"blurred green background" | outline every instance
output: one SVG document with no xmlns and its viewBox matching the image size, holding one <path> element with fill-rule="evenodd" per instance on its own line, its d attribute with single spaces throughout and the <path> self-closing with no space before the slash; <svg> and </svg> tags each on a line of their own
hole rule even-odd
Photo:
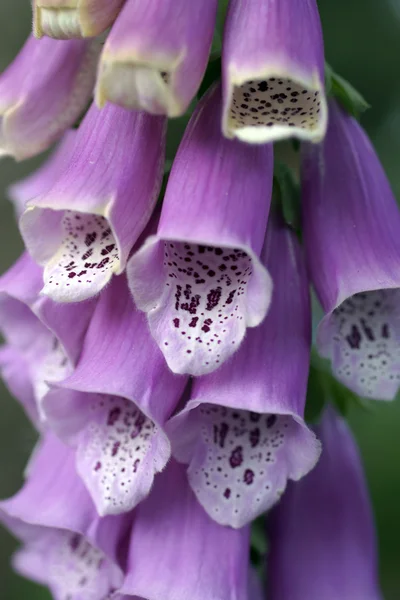
<svg viewBox="0 0 400 600">
<path fill-rule="evenodd" d="M 326 45 L 326 57 L 336 71 L 350 80 L 364 95 L 373 108 L 364 115 L 363 123 L 369 132 L 387 172 L 397 196 L 400 201 L 400 0 L 319 0 Z M 360 445 L 364 460 L 375 512 L 379 539 L 381 579 L 385 600 L 399 600 L 400 593 L 400 401 L 389 404 L 375 404 L 370 412 L 355 407 L 351 414 L 351 424 Z M 22 471 L 36 437 L 17 403 L 13 401 L 0 383 L 1 418 L 0 423 L 0 497 L 5 497 L 15 492 L 20 484 Z M 7 158 L 0 163 L 0 271 L 4 271 L 21 252 L 22 247 L 10 204 L 5 199 L 8 184 L 25 175 L 39 163 L 40 159 L 17 164 Z M 0 0 L 0 73 L 12 59 L 29 33 L 31 21 L 30 3 L 25 0 Z M 49 595 L 38 587 L 16 576 L 10 568 L 10 557 L 16 545 L 12 538 L 4 531 L 0 529 L 0 597 L 5 600 L 49 600 Z M 41 69 L 44 65 L 37 64 L 36 69 Z"/>
</svg>

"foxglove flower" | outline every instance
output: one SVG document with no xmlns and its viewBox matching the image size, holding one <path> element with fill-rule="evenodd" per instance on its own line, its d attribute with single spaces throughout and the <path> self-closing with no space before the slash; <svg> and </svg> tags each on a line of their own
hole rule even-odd
<svg viewBox="0 0 400 600">
<path fill-rule="evenodd" d="M 128 598 L 132 597 L 150 600 L 174 600 L 178 599 L 203 600 L 210 598 L 221 600 L 247 600 L 249 561 L 249 528 L 238 530 L 220 527 L 210 519 L 198 504 L 187 483 L 184 469 L 172 460 L 167 468 L 157 479 L 150 495 L 137 509 L 132 530 L 126 578 L 120 590 Z"/>
<path fill-rule="evenodd" d="M 0 279 L 0 329 L 7 343 L 0 351 L 0 366 L 1 372 L 10 389 L 23 405 L 34 422 L 38 424 L 45 419 L 42 410 L 42 402 L 48 391 L 48 382 L 62 380 L 71 371 L 79 356 L 83 339 L 93 310 L 93 303 L 89 301 L 79 305 L 57 305 L 49 299 L 39 297 L 42 281 L 42 270 L 25 252 L 20 258 Z"/>
<path fill-rule="evenodd" d="M 48 39 L 38 40 L 30 36 L 17 57 L 0 77 L 0 156 L 12 156 L 18 160 L 29 158 L 45 150 L 62 135 L 64 131 L 73 125 L 88 104 L 93 91 L 100 45 L 97 41 L 86 41 L 74 40 L 63 42 Z"/>
<path fill-rule="evenodd" d="M 172 168 L 160 218 L 157 235 L 149 237 L 143 246 L 130 260 L 128 267 L 130 286 L 138 308 L 146 312 L 152 334 L 164 354 L 169 366 L 174 372 L 200 375 L 216 369 L 239 347 L 247 328 L 257 326 L 264 318 L 269 306 L 272 286 L 269 274 L 259 259 L 265 233 L 270 203 L 272 182 L 272 150 L 269 146 L 251 147 L 225 140 L 219 133 L 220 93 L 215 87 L 199 105 L 187 129 Z"/>
<path fill-rule="evenodd" d="M 69 153 L 72 149 L 76 139 L 76 130 L 69 130 L 64 135 L 57 147 L 41 167 L 24 179 L 13 184 L 7 190 L 9 197 L 13 204 L 16 216 L 19 219 L 26 207 L 27 202 L 50 190 L 52 186 L 56 183 L 58 177 L 67 166 Z"/>
<path fill-rule="evenodd" d="M 33 30 L 36 37 L 40 37 L 44 35 L 58 39 L 64 39 L 86 37 L 95 37 L 111 26 L 123 4 L 124 0 L 33 0 Z"/>
<path fill-rule="evenodd" d="M 130 510 L 149 493 L 155 474 L 164 468 L 170 456 L 170 445 L 162 426 L 176 408 L 186 383 L 186 378 L 173 375 L 167 367 L 162 356 L 150 335 L 144 315 L 135 309 L 130 296 L 125 275 L 114 279 L 100 296 L 86 336 L 79 362 L 73 374 L 49 393 L 44 400 L 44 411 L 52 429 L 76 449 L 77 468 L 93 498 L 100 515 L 115 514 Z"/>
<path fill-rule="evenodd" d="M 366 135 L 356 121 L 347 115 L 333 102 L 330 108 L 330 123 L 325 143 L 319 147 L 306 147 L 304 151 L 303 174 L 304 235 L 308 262 L 314 286 L 325 313 L 318 331 L 318 345 L 320 353 L 331 360 L 333 371 L 340 380 L 360 396 L 385 400 L 393 399 L 399 387 L 400 371 L 400 212 L 378 159 Z"/>
<path fill-rule="evenodd" d="M 303 418 L 306 395 L 311 339 L 310 308 L 307 277 L 299 246 L 293 234 L 274 216 L 270 220 L 263 257 L 274 282 L 274 293 L 270 311 L 262 324 L 248 333 L 239 350 L 227 363 L 210 375 L 195 380 L 189 403 L 169 424 L 174 453 L 178 460 L 189 463 L 188 476 L 190 484 L 200 502 L 211 517 L 223 525 L 241 527 L 272 506 L 283 493 L 288 479 L 298 480 L 312 469 L 319 457 L 319 445 L 314 435 L 305 424 Z"/>
<path fill-rule="evenodd" d="M 160 188 L 164 155 L 164 119 L 109 106 L 101 112 L 93 105 L 78 130 L 75 143 L 68 155 L 67 165 L 51 189 L 28 203 L 27 208 L 21 219 L 21 230 L 28 250 L 36 261 L 44 267 L 44 294 L 59 302 L 73 302 L 87 299 L 98 293 L 107 283 L 114 273 L 119 274 L 124 270 L 129 253 L 151 216 Z"/>
<path fill-rule="evenodd" d="M 325 133 L 327 121 L 327 109 L 324 91 L 324 53 L 321 27 L 316 0 L 231 0 L 228 9 L 223 48 L 223 131 L 226 136 L 253 143 L 262 143 L 294 136 L 303 140 L 320 141 Z"/>
<path fill-rule="evenodd" d="M 28 468 L 27 479 L 21 491 L 10 499 L 0 502 L 0 518 L 23 543 L 22 549 L 14 556 L 14 567 L 23 575 L 33 578 L 50 587 L 55 599 L 60 600 L 104 600 L 121 585 L 123 578 L 123 567 L 126 530 L 130 527 L 131 517 L 127 515 L 116 517 L 99 518 L 85 489 L 74 469 L 73 453 L 52 435 L 48 434 L 34 454 L 33 460 Z"/>
<path fill-rule="evenodd" d="M 373 519 L 358 451 L 345 422 L 330 409 L 324 416 L 318 432 L 323 444 L 321 460 L 315 469 L 299 483 L 291 484 L 277 507 L 269 516 L 270 526 L 269 536 L 270 544 L 267 579 L 269 600 L 382 600 L 378 587 L 377 564 Z"/>
<path fill-rule="evenodd" d="M 184 113 L 198 90 L 206 68 L 214 30 L 218 0 L 204 0 L 200 3 L 193 3 L 186 0 L 127 0 L 107 40 L 101 57 L 96 94 L 96 99 L 99 106 L 103 106 L 107 100 L 125 107 L 148 111 L 154 114 L 176 117 Z"/>
</svg>

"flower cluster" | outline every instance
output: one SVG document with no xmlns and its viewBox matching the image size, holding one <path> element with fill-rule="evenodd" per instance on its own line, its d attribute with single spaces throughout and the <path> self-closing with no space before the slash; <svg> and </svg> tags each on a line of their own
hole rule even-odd
<svg viewBox="0 0 400 600">
<path fill-rule="evenodd" d="M 367 398 L 392 400 L 400 385 L 400 212 L 372 146 L 357 121 L 325 89 L 322 32 L 315 0 L 231 0 L 226 17 L 221 58 L 222 82 L 215 81 L 204 95 L 198 92 L 208 65 L 217 15 L 217 0 L 125 0 L 33 0 L 34 32 L 16 59 L 0 77 L 0 153 L 24 160 L 59 142 L 53 154 L 36 173 L 9 189 L 27 251 L 0 279 L 0 327 L 6 342 L 0 350 L 1 375 L 36 427 L 41 438 L 26 471 L 24 486 L 15 496 L 0 503 L 0 519 L 22 542 L 13 564 L 20 573 L 49 587 L 56 600 L 261 600 L 262 582 L 250 563 L 250 525 L 266 511 L 270 551 L 265 565 L 269 600 L 379 600 L 373 524 L 360 461 L 349 430 L 332 405 L 324 410 L 317 424 L 306 423 L 305 412 L 312 341 L 311 284 L 325 312 L 316 332 L 318 352 L 331 362 L 333 374 L 353 392 Z M 302 141 L 298 159 L 301 184 L 302 242 L 286 221 L 274 171 L 273 143 L 289 138 Z M 187 114 L 191 115 L 169 173 L 165 160 L 167 118 Z"/>
</svg>

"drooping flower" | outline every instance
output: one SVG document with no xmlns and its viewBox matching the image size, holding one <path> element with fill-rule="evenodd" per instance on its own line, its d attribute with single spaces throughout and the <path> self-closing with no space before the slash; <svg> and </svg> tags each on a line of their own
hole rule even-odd
<svg viewBox="0 0 400 600">
<path fill-rule="evenodd" d="M 145 316 L 134 308 L 124 275 L 114 279 L 101 294 L 87 332 L 79 362 L 72 375 L 48 393 L 43 403 L 47 420 L 54 431 L 76 449 L 77 470 L 85 483 L 101 515 L 114 514 L 129 511 L 149 493 L 155 474 L 164 468 L 170 458 L 170 443 L 162 428 L 178 404 L 188 378 L 173 375 L 168 368 L 161 353 L 149 333 Z"/>
<path fill-rule="evenodd" d="M 307 258 L 313 283 L 326 315 L 318 327 L 318 347 L 321 354 L 331 360 L 334 374 L 346 385 L 361 396 L 386 400 L 394 399 L 400 384 L 400 212 L 383 170 L 369 140 L 357 122 L 332 102 L 330 109 L 330 123 L 326 139 L 320 147 L 305 147 L 303 154 L 303 224 Z"/>
<path fill-rule="evenodd" d="M 47 36 L 58 39 L 63 39 L 87 37 L 94 37 L 100 34 L 110 27 L 117 16 L 125 0 L 33 0 L 33 30 L 36 37 Z"/>
<path fill-rule="evenodd" d="M 269 600 L 382 600 L 378 585 L 376 543 L 371 509 L 357 447 L 345 422 L 330 409 L 325 415 L 317 432 L 322 441 L 323 449 L 320 461 L 316 468 L 299 483 L 290 484 L 280 503 L 269 516 L 269 552 L 267 581 L 269 589 L 267 595 Z"/>
<path fill-rule="evenodd" d="M 297 240 L 276 216 L 271 216 L 262 258 L 274 281 L 274 293 L 270 310 L 263 323 L 248 333 L 239 350 L 231 359 L 212 374 L 195 380 L 188 404 L 168 425 L 174 454 L 178 460 L 188 463 L 188 476 L 190 484 L 199 501 L 212 518 L 223 525 L 241 527 L 268 509 L 279 499 L 285 488 L 288 479 L 298 480 L 314 467 L 320 452 L 318 441 L 304 423 L 303 416 L 306 396 L 311 340 L 310 303 L 305 267 Z"/>
<path fill-rule="evenodd" d="M 187 129 L 172 168 L 162 209 L 157 235 L 149 237 L 140 250 L 130 259 L 127 270 L 131 289 L 138 308 L 146 312 L 152 334 L 173 372 L 199 375 L 210 372 L 219 366 L 239 347 L 247 328 L 259 325 L 267 312 L 270 301 L 272 284 L 269 274 L 259 259 L 265 234 L 271 196 L 272 180 L 272 148 L 268 146 L 252 147 L 225 140 L 219 132 L 220 98 L 219 88 L 214 88 L 200 103 Z"/>
<path fill-rule="evenodd" d="M 72 148 L 66 147 L 65 168 L 49 190 L 29 202 L 20 222 L 22 234 L 28 250 L 36 261 L 44 267 L 44 294 L 59 302 L 74 302 L 92 297 L 106 285 L 114 273 L 119 274 L 124 270 L 129 253 L 148 222 L 157 199 L 161 183 L 164 155 L 165 124 L 164 119 L 109 106 L 100 111 L 93 105 L 79 128 Z"/>
<path fill-rule="evenodd" d="M 49 389 L 49 382 L 64 379 L 71 371 L 79 356 L 83 339 L 93 310 L 93 303 L 88 301 L 79 305 L 59 305 L 47 298 L 39 297 L 42 281 L 42 270 L 25 252 L 20 258 L 0 279 L 0 330 L 7 344 L 0 349 L 0 366 L 1 374 L 12 392 L 22 404 L 33 421 L 40 427 L 44 419 L 42 403 Z"/>
<path fill-rule="evenodd" d="M 48 586 L 57 600 L 106 600 L 122 583 L 126 550 L 125 539 L 131 523 L 131 515 L 123 515 L 116 517 L 99 518 L 88 494 L 74 469 L 73 453 L 52 435 L 48 434 L 36 450 L 28 467 L 27 478 L 21 490 L 13 497 L 0 503 L 0 518 L 21 541 L 23 545 L 14 557 L 14 568 L 23 575 Z"/>
<path fill-rule="evenodd" d="M 101 106 L 110 101 L 125 107 L 149 112 L 155 114 L 176 117 L 184 113 L 198 90 L 206 68 L 214 31 L 217 6 L 217 0 L 204 0 L 200 3 L 183 0 L 127 0 L 107 40 L 101 57 L 96 94 L 96 102 Z"/>
<path fill-rule="evenodd" d="M 322 33 L 316 0 L 231 0 L 229 5 L 223 45 L 223 132 L 227 137 L 253 143 L 262 143 L 294 136 L 303 140 L 320 141 L 325 133 L 327 122 L 327 109 L 324 90 L 324 54 Z"/>
<path fill-rule="evenodd" d="M 64 131 L 73 125 L 86 107 L 92 94 L 95 81 L 97 62 L 101 47 L 98 41 L 73 40 L 62 42 L 49 39 L 38 40 L 30 36 L 22 49 L 10 66 L 0 76 L 0 156 L 12 156 L 19 160 L 31 157 L 45 150 L 62 135 Z"/>
<path fill-rule="evenodd" d="M 13 204 L 16 216 L 18 220 L 26 208 L 26 204 L 31 200 L 42 194 L 47 192 L 56 182 L 58 177 L 66 167 L 68 163 L 68 157 L 76 140 L 76 130 L 68 130 L 64 135 L 55 149 L 41 167 L 22 180 L 18 181 L 10 186 L 7 191 L 9 197 Z"/>
<path fill-rule="evenodd" d="M 157 477 L 152 493 L 137 509 L 133 524 L 126 577 L 120 591 L 124 598 L 132 597 L 149 600 L 175 600 L 179 599 L 202 600 L 208 599 L 229 600 L 256 600 L 248 595 L 249 549 L 249 531 L 247 527 L 240 530 L 221 527 L 211 520 L 197 502 L 193 493 L 187 483 L 184 468 L 172 460 L 165 471 Z"/>
</svg>

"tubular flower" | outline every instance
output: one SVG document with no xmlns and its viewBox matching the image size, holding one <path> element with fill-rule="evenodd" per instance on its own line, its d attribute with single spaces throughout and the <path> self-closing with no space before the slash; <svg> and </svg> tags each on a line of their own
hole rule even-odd
<svg viewBox="0 0 400 600">
<path fill-rule="evenodd" d="M 303 187 L 304 235 L 310 272 L 319 299 L 326 314 L 318 328 L 318 345 L 320 353 L 331 360 L 333 370 L 340 381 L 362 396 L 386 400 L 393 400 L 399 387 L 400 377 L 400 212 L 380 163 L 366 135 L 356 121 L 347 115 L 333 102 L 330 108 L 330 123 L 326 139 L 321 147 L 305 147 L 303 157 Z"/>
<path fill-rule="evenodd" d="M 38 40 L 30 36 L 15 60 L 0 76 L 0 156 L 12 156 L 18 160 L 29 158 L 45 150 L 63 134 L 65 130 L 72 126 L 86 107 L 91 97 L 94 87 L 97 63 L 101 47 L 97 40 L 89 41 L 72 40 L 61 42 L 48 39 Z"/>
<path fill-rule="evenodd" d="M 122 584 L 126 529 L 131 525 L 131 515 L 100 519 L 85 489 L 74 471 L 73 453 L 53 436 L 48 434 L 37 449 L 29 466 L 25 484 L 15 496 L 0 503 L 0 518 L 22 542 L 22 547 L 14 557 L 14 567 L 23 575 L 34 579 L 48 586 L 56 600 L 105 600 Z"/>
<path fill-rule="evenodd" d="M 133 524 L 126 576 L 120 591 L 124 598 L 134 598 L 150 600 L 170 600 L 181 599 L 202 600 L 206 598 L 222 600 L 256 600 L 248 595 L 249 547 L 249 528 L 238 530 L 220 527 L 210 519 L 198 504 L 187 483 L 183 467 L 172 461 L 164 472 L 158 476 L 150 496 L 138 507 Z"/>
<path fill-rule="evenodd" d="M 149 220 L 159 193 L 163 165 L 165 129 L 163 119 L 110 106 L 101 111 L 92 106 L 78 130 L 73 148 L 66 147 L 65 167 L 50 190 L 29 201 L 20 222 L 22 234 L 29 252 L 38 263 L 44 266 L 44 287 L 42 292 L 58 302 L 74 302 L 84 300 L 97 294 L 108 282 L 114 273 L 119 274 L 124 270 L 129 253 Z"/>
<path fill-rule="evenodd" d="M 321 460 L 313 471 L 299 483 L 290 485 L 281 502 L 269 516 L 269 532 L 270 548 L 267 579 L 269 600 L 382 600 L 378 587 L 376 545 L 372 514 L 358 450 L 345 422 L 330 409 L 324 416 L 321 426 L 317 430 L 323 445 Z"/>
<path fill-rule="evenodd" d="M 117 16 L 125 0 L 33 0 L 33 27 L 34 35 L 39 38 L 43 35 L 58 39 L 63 39 L 87 37 L 94 37 L 100 34 L 110 27 Z"/>
<path fill-rule="evenodd" d="M 163 353 L 169 366 L 174 372 L 200 375 L 212 371 L 219 366 L 239 347 L 247 328 L 257 326 L 264 318 L 269 306 L 272 286 L 271 278 L 259 259 L 265 234 L 272 188 L 272 150 L 269 146 L 249 147 L 227 141 L 219 134 L 220 93 L 215 87 L 200 104 L 186 131 L 171 172 L 156 236 L 149 237 L 143 246 L 130 260 L 128 267 L 128 277 L 137 308 L 146 312 L 152 334 Z"/>
<path fill-rule="evenodd" d="M 190 484 L 200 502 L 211 517 L 223 525 L 241 527 L 272 506 L 283 493 L 288 479 L 298 480 L 312 469 L 319 457 L 319 445 L 314 435 L 305 425 L 303 418 L 306 395 L 311 337 L 310 306 L 306 273 L 299 246 L 292 233 L 274 216 L 270 221 L 263 256 L 264 262 L 274 280 L 274 294 L 270 311 L 261 326 L 248 333 L 239 350 L 229 361 L 211 375 L 195 380 L 189 402 L 182 412 L 173 418 L 169 426 L 175 457 L 189 464 L 188 475 Z"/>
<path fill-rule="evenodd" d="M 100 515 L 116 514 L 130 510 L 149 493 L 155 474 L 165 467 L 170 456 L 170 443 L 163 429 L 165 422 L 176 408 L 186 383 L 186 378 L 173 375 L 166 365 L 162 355 L 150 335 L 144 315 L 136 310 L 131 300 L 125 276 L 116 278 L 103 292 L 99 299 L 84 342 L 80 359 L 72 375 L 49 392 L 44 401 L 44 411 L 51 428 L 76 449 L 77 469 L 94 500 Z"/>
<path fill-rule="evenodd" d="M 6 342 L 0 351 L 0 365 L 1 373 L 10 389 L 20 401 L 34 422 L 44 421 L 42 406 L 43 400 L 49 389 L 49 382 L 64 379 L 72 370 L 79 356 L 82 341 L 93 310 L 93 303 L 89 302 L 68 306 L 55 304 L 49 299 L 39 297 L 42 279 L 42 271 L 25 252 L 16 263 L 0 279 L 0 328 Z"/>
<path fill-rule="evenodd" d="M 100 107 L 108 101 L 130 108 L 147 111 L 154 114 L 176 117 L 184 113 L 198 90 L 206 68 L 214 31 L 218 0 L 204 0 L 200 3 L 193 3 L 186 0 L 127 0 L 106 42 L 101 58 L 95 99 Z"/>
<path fill-rule="evenodd" d="M 253 143 L 264 143 L 294 136 L 303 140 L 320 141 L 324 136 L 327 123 L 327 108 L 324 90 L 324 56 L 322 32 L 316 0 L 231 0 L 229 5 L 223 45 L 223 108 L 222 129 L 227 137 Z"/>
</svg>

